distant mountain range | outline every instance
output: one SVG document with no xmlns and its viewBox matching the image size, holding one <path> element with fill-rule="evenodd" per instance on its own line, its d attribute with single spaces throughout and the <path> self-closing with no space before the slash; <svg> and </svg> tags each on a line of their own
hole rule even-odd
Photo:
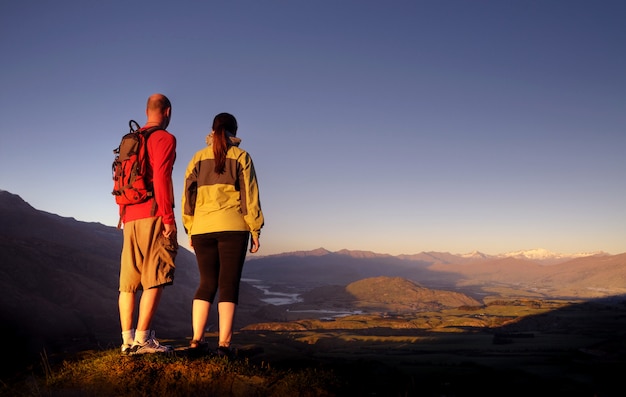
<svg viewBox="0 0 626 397">
<path fill-rule="evenodd" d="M 511 258 L 532 260 L 542 264 L 554 264 L 564 262 L 576 258 L 604 256 L 610 255 L 602 251 L 590 252 L 571 254 L 564 254 L 556 253 L 543 249 L 539 248 L 537 249 L 523 250 L 494 255 L 487 254 L 477 251 L 465 254 L 458 254 L 450 256 L 446 253 L 438 253 L 434 252 L 418 254 L 417 257 L 424 255 L 440 259 L 444 261 L 457 262 L 464 260 L 481 260 L 492 259 Z M 409 259 L 414 258 L 415 260 L 416 256 L 406 255 L 402 256 Z"/>
<path fill-rule="evenodd" d="M 527 295 L 549 298 L 595 298 L 626 294 L 626 254 L 612 255 L 600 252 L 591 254 L 563 255 L 550 253 L 544 250 L 523 251 L 499 255 L 488 255 L 480 253 L 469 255 L 459 255 L 437 252 L 423 252 L 418 254 L 395 256 L 364 251 L 352 251 L 344 250 L 333 252 L 320 248 L 312 251 L 299 251 L 251 259 L 244 269 L 244 276 L 251 279 L 260 278 L 264 279 L 271 273 L 273 282 L 286 286 L 306 285 L 310 288 L 325 285 L 345 285 L 365 278 L 385 276 L 405 278 L 416 282 L 425 287 L 460 291 L 471 294 L 475 297 L 500 293 Z"/>
<path fill-rule="evenodd" d="M 472 261 L 494 259 L 508 258 L 525 259 L 532 260 L 542 264 L 555 264 L 577 258 L 604 256 L 609 256 L 611 255 L 602 251 L 568 254 L 555 253 L 544 249 L 539 248 L 537 249 L 523 250 L 493 255 L 475 251 L 464 254 L 453 254 L 446 252 L 435 252 L 431 251 L 408 255 L 406 254 L 394 256 L 398 258 L 413 260 L 423 260 L 429 262 L 454 263 L 467 263 Z M 369 251 L 339 250 L 334 253 L 359 258 L 389 257 L 393 255 L 384 254 L 380 254 Z M 323 248 L 307 251 L 296 251 L 272 255 L 273 257 L 296 256 L 321 256 L 333 253 Z M 251 260 L 265 257 L 263 256 L 258 256 Z"/>
<path fill-rule="evenodd" d="M 589 298 L 626 294 L 626 254 L 612 255 L 597 253 L 564 256 L 542 250 L 522 251 L 501 255 L 488 255 L 477 252 L 465 255 L 435 252 L 395 256 L 364 251 L 331 251 L 320 249 L 249 258 L 244 268 L 243 279 L 256 280 L 275 292 L 301 296 L 301 302 L 292 306 L 274 306 L 266 303 L 267 293 L 244 282 L 235 327 L 265 321 L 276 321 L 284 318 L 285 310 L 298 304 L 323 309 L 328 302 L 344 302 L 352 309 L 383 310 L 417 310 L 476 304 L 486 295 Z M 22 346 L 21 351 L 41 352 L 41 346 L 91 343 L 119 346 L 119 319 L 117 308 L 119 263 L 122 241 L 121 231 L 98 223 L 82 222 L 35 209 L 15 194 L 0 190 L 0 287 L 0 336 Z M 193 253 L 181 247 L 178 257 L 175 284 L 166 289 L 154 323 L 157 335 L 181 337 L 190 333 L 191 302 L 198 282 L 197 267 Z"/>
</svg>

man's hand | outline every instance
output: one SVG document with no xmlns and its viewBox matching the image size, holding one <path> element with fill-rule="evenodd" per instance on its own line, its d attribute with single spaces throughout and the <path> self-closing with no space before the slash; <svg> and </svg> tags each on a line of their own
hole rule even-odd
<svg viewBox="0 0 626 397">
<path fill-rule="evenodd" d="M 169 238 L 171 238 L 171 236 L 175 236 L 177 232 L 176 224 L 164 224 L 164 228 L 162 234 L 163 232 L 164 237 Z"/>
</svg>

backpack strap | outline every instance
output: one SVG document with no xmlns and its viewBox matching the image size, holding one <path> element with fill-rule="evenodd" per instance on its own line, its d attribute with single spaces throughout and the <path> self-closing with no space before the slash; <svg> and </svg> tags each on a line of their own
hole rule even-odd
<svg viewBox="0 0 626 397">
<path fill-rule="evenodd" d="M 143 131 L 143 134 L 145 135 L 146 141 L 150 135 L 155 131 L 163 129 L 161 126 L 153 126 L 153 127 L 142 129 L 138 130 L 141 131 Z"/>
<path fill-rule="evenodd" d="M 144 142 L 146 146 L 145 149 L 145 159 L 149 164 L 149 154 L 147 144 L 148 139 L 151 134 L 156 131 L 159 130 L 164 129 L 160 126 L 156 126 L 148 128 L 147 128 L 142 131 L 139 133 L 143 133 L 145 138 Z M 152 201 L 152 205 L 151 209 L 150 216 L 155 216 L 157 204 L 154 195 L 151 197 Z"/>
</svg>

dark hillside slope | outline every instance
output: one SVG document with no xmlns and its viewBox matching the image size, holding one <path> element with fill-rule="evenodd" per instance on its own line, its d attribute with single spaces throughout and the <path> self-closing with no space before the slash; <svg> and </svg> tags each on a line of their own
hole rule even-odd
<svg viewBox="0 0 626 397">
<path fill-rule="evenodd" d="M 5 191 L 0 191 L 0 287 L 0 328 L 2 340 L 12 341 L 22 347 L 16 359 L 39 354 L 44 348 L 49 352 L 68 348 L 79 349 L 84 345 L 118 346 L 120 339 L 119 316 L 117 307 L 119 264 L 122 241 L 122 231 L 97 223 L 87 223 L 36 210 L 18 196 Z M 198 280 L 197 267 L 193 253 L 181 247 L 176 262 L 177 266 L 174 286 L 166 287 L 153 326 L 160 338 L 181 338 L 190 334 L 191 304 Z M 260 291 L 246 284 L 242 286 L 242 302 L 235 326 L 241 326 L 256 321 L 255 312 L 267 305 L 259 300 L 262 295 Z"/>
<path fill-rule="evenodd" d="M 52 351 L 58 346 L 87 343 L 119 343 L 119 315 L 117 309 L 119 262 L 122 239 L 121 231 L 101 224 L 81 222 L 34 209 L 19 197 L 4 191 L 0 191 L 0 257 L 0 287 L 4 291 L 0 298 L 0 310 L 2 321 L 2 333 L 6 340 L 21 340 L 23 349 L 36 352 L 46 348 Z M 188 252 L 181 252 L 177 262 L 177 283 L 167 290 L 155 326 L 163 334 L 180 333 L 186 325 L 190 311 L 191 281 L 194 277 L 195 266 L 192 254 Z"/>
</svg>

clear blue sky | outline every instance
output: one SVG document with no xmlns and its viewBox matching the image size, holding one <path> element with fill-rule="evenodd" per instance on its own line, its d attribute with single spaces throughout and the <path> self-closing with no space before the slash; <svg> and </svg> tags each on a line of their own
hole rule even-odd
<svg viewBox="0 0 626 397">
<path fill-rule="evenodd" d="M 169 129 L 178 138 L 178 155 L 173 174 L 181 240 L 186 240 L 180 224 L 180 199 L 185 168 L 194 152 L 202 148 L 214 115 L 225 110 L 239 118 L 241 146 L 252 154 L 259 178 L 262 204 L 266 219 L 259 255 L 318 248 L 364 250 L 396 255 L 429 251 L 502 253 L 539 247 L 563 254 L 604 250 L 613 254 L 626 252 L 626 2 L 601 0 L 481 1 L 454 0 L 430 1 L 24 1 L 3 1 L 0 10 L 0 188 L 17 194 L 38 209 L 68 217 L 116 226 L 117 210 L 110 192 L 112 153 L 131 118 L 145 123 L 145 101 L 150 94 L 161 91 L 173 101 L 173 117 Z"/>
</svg>

